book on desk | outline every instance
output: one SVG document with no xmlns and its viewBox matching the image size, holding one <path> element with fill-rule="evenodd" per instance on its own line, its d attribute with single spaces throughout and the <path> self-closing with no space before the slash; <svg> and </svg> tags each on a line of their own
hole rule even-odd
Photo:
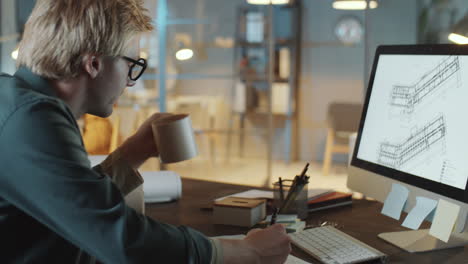
<svg viewBox="0 0 468 264">
<path fill-rule="evenodd" d="M 312 212 L 336 207 L 348 205 L 352 204 L 352 195 L 351 193 L 347 193 L 337 191 L 333 192 L 327 193 L 316 198 L 308 200 L 308 212 Z"/>
</svg>

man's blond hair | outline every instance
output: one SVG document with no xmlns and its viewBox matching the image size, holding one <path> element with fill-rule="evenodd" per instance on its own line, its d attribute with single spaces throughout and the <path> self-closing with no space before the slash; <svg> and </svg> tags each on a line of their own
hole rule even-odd
<svg viewBox="0 0 468 264">
<path fill-rule="evenodd" d="M 148 15 L 148 10 L 144 8 L 141 0 L 38 0 L 26 24 L 22 39 L 19 46 L 18 66 L 25 66 L 31 69 L 34 73 L 50 79 L 66 79 L 76 77 L 81 71 L 81 62 L 83 54 L 89 54 L 113 56 L 123 55 L 127 44 L 130 39 L 140 33 L 147 32 L 153 29 L 151 19 Z"/>
</svg>

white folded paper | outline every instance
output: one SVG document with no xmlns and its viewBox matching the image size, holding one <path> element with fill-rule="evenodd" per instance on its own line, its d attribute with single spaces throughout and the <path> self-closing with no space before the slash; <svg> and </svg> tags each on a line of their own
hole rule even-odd
<svg viewBox="0 0 468 264">
<path fill-rule="evenodd" d="M 392 183 L 392 188 L 385 201 L 381 213 L 397 220 L 400 220 L 401 213 L 404 208 L 406 204 L 407 198 L 408 200 L 409 190 L 404 186 L 396 183 Z"/>
<path fill-rule="evenodd" d="M 416 204 L 410 211 L 402 224 L 402 226 L 415 230 L 417 230 L 420 226 L 423 221 L 433 212 L 436 207 L 438 203 L 438 201 L 432 199 L 426 198 L 428 197 L 417 196 L 416 199 Z"/>
<path fill-rule="evenodd" d="M 167 202 L 179 199 L 182 194 L 182 185 L 181 178 L 176 172 L 170 171 L 148 171 L 140 173 L 144 179 L 143 189 L 144 191 L 144 199 L 146 203 L 156 203 Z"/>
<path fill-rule="evenodd" d="M 442 199 L 439 199 L 437 207 L 433 221 L 430 229 L 429 234 L 447 243 L 453 230 L 460 211 L 460 206 L 458 205 Z"/>
</svg>

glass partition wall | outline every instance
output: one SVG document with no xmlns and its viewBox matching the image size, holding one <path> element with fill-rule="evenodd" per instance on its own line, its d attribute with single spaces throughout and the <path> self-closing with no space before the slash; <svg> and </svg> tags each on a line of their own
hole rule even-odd
<svg viewBox="0 0 468 264">
<path fill-rule="evenodd" d="M 141 57 L 148 58 L 149 66 L 145 74 L 135 87 L 129 88 L 120 99 L 110 120 L 118 135 L 108 133 L 122 143 L 153 112 L 190 113 L 200 154 L 192 160 L 167 165 L 164 169 L 174 170 L 184 177 L 269 187 L 277 177 L 292 178 L 291 172 L 299 173 L 306 162 L 312 162 L 310 173 L 320 175 L 326 140 L 328 105 L 333 102 L 361 102 L 365 90 L 368 73 L 376 46 L 386 44 L 451 43 L 448 37 L 452 32 L 467 38 L 466 19 L 468 8 L 464 0 L 377 0 L 377 6 L 366 10 L 349 10 L 335 9 L 332 4 L 341 0 L 324 0 L 291 1 L 290 4 L 299 5 L 299 14 L 283 7 L 266 5 L 258 6 L 250 5 L 244 0 L 146 0 L 145 4 L 154 18 L 155 32 L 144 35 L 141 41 Z M 15 50 L 25 22 L 35 2 L 27 0 L 0 0 L 0 70 L 12 74 L 15 70 Z M 333 155 L 332 176 L 345 175 L 346 154 Z M 161 166 L 156 158 L 143 165 L 142 170 L 158 170 Z"/>
<path fill-rule="evenodd" d="M 151 96 L 144 96 L 146 103 L 135 99 L 139 91 L 129 91 L 119 104 L 129 100 L 126 104 L 147 114 L 153 111 L 190 114 L 200 155 L 193 159 L 173 164 L 163 164 L 162 168 L 176 171 L 184 177 L 238 183 L 248 182 L 257 185 L 269 185 L 268 176 L 271 166 L 271 153 L 269 141 L 269 124 L 264 122 L 260 125 L 249 119 L 242 120 L 243 116 L 234 111 L 233 106 L 238 95 L 234 90 L 238 79 L 239 60 L 236 56 L 236 31 L 239 26 L 238 7 L 245 4 L 244 0 L 232 1 L 200 0 L 195 1 L 169 0 L 146 2 L 155 19 L 156 30 L 143 38 L 141 47 L 142 55 L 147 55 L 150 63 L 149 71 L 143 76 L 143 87 L 138 88 Z M 268 12 L 264 6 L 262 12 Z M 155 164 L 148 167 L 154 168 Z"/>
</svg>

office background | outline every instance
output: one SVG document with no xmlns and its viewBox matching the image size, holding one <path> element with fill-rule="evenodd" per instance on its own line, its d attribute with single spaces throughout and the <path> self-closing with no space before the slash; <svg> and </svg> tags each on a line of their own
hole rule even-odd
<svg viewBox="0 0 468 264">
<path fill-rule="evenodd" d="M 292 177 L 291 171 L 299 172 L 305 162 L 312 161 L 311 173 L 320 178 L 323 184 L 333 185 L 338 189 L 345 187 L 347 153 L 334 155 L 329 176 L 321 176 L 327 135 L 327 111 L 331 102 L 362 103 L 368 76 L 376 46 L 385 44 L 450 43 L 448 36 L 456 25 L 466 16 L 468 9 L 465 0 L 378 0 L 376 8 L 365 10 L 338 10 L 333 7 L 335 0 L 310 0 L 294 1 L 300 11 L 299 52 L 291 55 L 290 65 L 298 61 L 296 85 L 290 85 L 288 89 L 293 89 L 294 96 L 279 102 L 291 106 L 291 112 L 277 113 L 254 113 L 233 110 L 239 99 L 239 95 L 233 95 L 242 79 L 238 71 L 242 62 L 238 50 L 243 48 L 239 45 L 239 28 L 249 22 L 239 13 L 239 8 L 254 8 L 252 12 L 261 14 L 264 50 L 257 54 L 256 67 L 269 67 L 269 20 L 275 37 L 295 38 L 288 26 L 294 17 L 282 7 L 256 6 L 248 5 L 245 0 L 146 0 L 145 3 L 155 20 L 156 30 L 143 38 L 141 43 L 142 55 L 149 59 L 150 66 L 142 82 L 122 96 L 110 121 L 115 130 L 106 132 L 110 140 L 117 130 L 118 142 L 124 140 L 149 113 L 161 110 L 191 113 L 197 138 L 200 154 L 196 159 L 167 166 L 188 178 L 198 178 L 232 183 L 269 186 L 275 177 Z M 0 68 L 1 72 L 14 73 L 15 67 L 14 52 L 21 35 L 22 28 L 34 4 L 33 0 L 0 0 Z M 350 21 L 343 24 L 354 30 L 362 30 L 364 34 L 353 43 L 342 41 L 336 33 L 337 27 L 347 19 L 359 23 L 356 29 Z M 255 87 L 258 107 L 270 89 L 272 83 L 266 82 Z M 194 53 L 192 58 L 185 60 L 176 59 L 175 52 L 182 47 L 191 48 Z M 155 158 L 144 165 L 143 169 L 154 170 L 161 166 Z M 240 102 L 248 105 L 248 99 Z M 164 28 L 159 23 L 168 23 Z M 249 93 L 249 88 L 244 88 L 244 92 Z M 242 126 L 240 121 L 243 116 L 244 122 Z"/>
</svg>

